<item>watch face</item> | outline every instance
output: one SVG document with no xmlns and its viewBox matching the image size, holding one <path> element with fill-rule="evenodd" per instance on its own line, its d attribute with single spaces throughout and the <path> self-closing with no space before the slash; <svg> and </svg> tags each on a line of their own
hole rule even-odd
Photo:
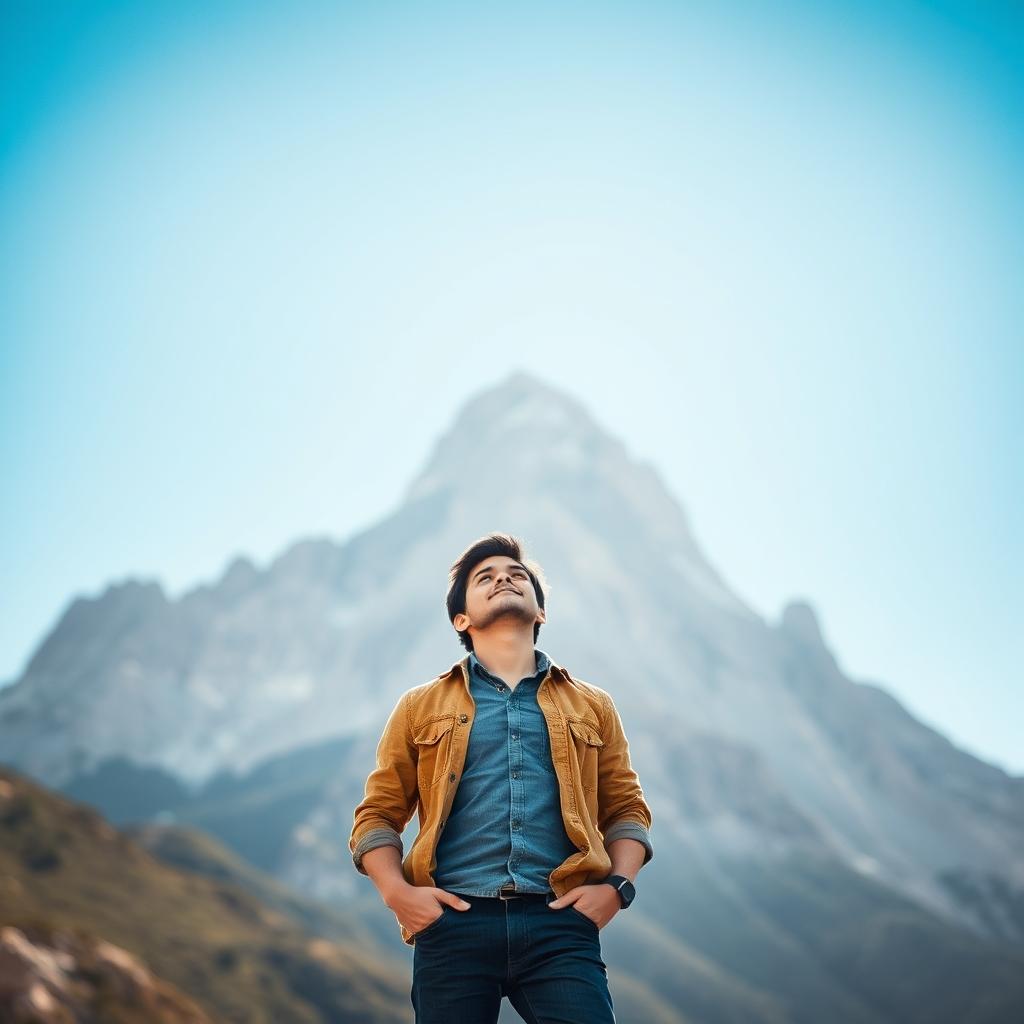
<svg viewBox="0 0 1024 1024">
<path fill-rule="evenodd" d="M 626 880 L 619 888 L 620 896 L 622 900 L 624 907 L 628 907 L 635 897 L 635 888 L 631 881 Z"/>
</svg>

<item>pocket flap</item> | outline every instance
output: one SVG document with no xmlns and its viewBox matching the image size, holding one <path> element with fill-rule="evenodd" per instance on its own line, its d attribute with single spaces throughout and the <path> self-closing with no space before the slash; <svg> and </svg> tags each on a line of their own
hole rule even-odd
<svg viewBox="0 0 1024 1024">
<path fill-rule="evenodd" d="M 568 722 L 569 727 L 574 736 L 581 739 L 589 745 L 599 747 L 604 747 L 604 742 L 600 735 L 596 725 L 581 719 L 569 719 Z"/>
<path fill-rule="evenodd" d="M 417 745 L 431 745 L 436 743 L 453 727 L 454 719 L 453 715 L 423 723 L 417 726 L 414 732 L 414 740 Z"/>
</svg>

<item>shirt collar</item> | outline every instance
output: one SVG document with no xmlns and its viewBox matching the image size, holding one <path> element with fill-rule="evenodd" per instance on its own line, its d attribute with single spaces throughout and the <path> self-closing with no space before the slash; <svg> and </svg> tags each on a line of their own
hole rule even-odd
<svg viewBox="0 0 1024 1024">
<path fill-rule="evenodd" d="M 536 672 L 524 678 L 533 678 L 544 675 L 551 666 L 551 662 L 545 651 L 535 647 L 536 663 L 537 667 Z M 469 655 L 469 669 L 471 673 L 475 672 L 479 677 L 498 681 L 483 665 L 476 656 L 475 652 L 471 651 Z"/>
</svg>

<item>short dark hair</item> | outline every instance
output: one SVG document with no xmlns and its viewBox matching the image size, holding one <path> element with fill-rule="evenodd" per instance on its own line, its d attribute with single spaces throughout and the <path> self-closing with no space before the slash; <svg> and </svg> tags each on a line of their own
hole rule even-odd
<svg viewBox="0 0 1024 1024">
<path fill-rule="evenodd" d="M 497 555 L 503 555 L 513 558 L 524 566 L 534 588 L 539 608 L 545 608 L 545 595 L 543 583 L 543 571 L 538 563 L 525 557 L 522 541 L 509 534 L 491 533 L 473 542 L 451 566 L 446 603 L 450 623 L 458 613 L 465 613 L 468 576 L 472 568 L 484 559 Z M 457 631 L 462 645 L 469 651 L 473 650 L 473 639 L 467 631 Z M 539 635 L 541 623 L 534 623 L 534 643 Z"/>
</svg>

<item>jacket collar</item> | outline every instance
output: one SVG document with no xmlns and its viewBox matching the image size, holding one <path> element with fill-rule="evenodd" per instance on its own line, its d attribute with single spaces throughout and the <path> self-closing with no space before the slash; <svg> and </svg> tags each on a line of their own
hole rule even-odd
<svg viewBox="0 0 1024 1024">
<path fill-rule="evenodd" d="M 536 668 L 529 678 L 535 678 L 538 674 L 545 675 L 551 664 L 549 657 L 543 650 L 535 647 L 535 658 Z M 469 653 L 468 658 L 467 668 L 470 673 L 475 672 L 480 675 L 494 679 L 493 674 L 489 672 L 473 651 Z"/>
<path fill-rule="evenodd" d="M 468 688 L 470 680 L 469 676 L 471 665 L 471 652 L 453 664 L 443 677 L 454 681 L 460 679 L 464 680 Z M 571 678 L 568 672 L 561 666 L 557 664 L 545 654 L 548 662 L 548 674 L 553 682 L 566 681 Z"/>
</svg>

